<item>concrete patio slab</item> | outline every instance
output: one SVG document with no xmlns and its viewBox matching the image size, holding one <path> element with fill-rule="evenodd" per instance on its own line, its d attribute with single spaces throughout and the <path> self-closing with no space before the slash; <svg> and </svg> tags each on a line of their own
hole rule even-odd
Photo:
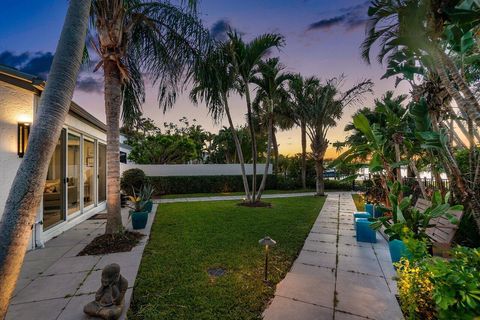
<svg viewBox="0 0 480 320">
<path fill-rule="evenodd" d="M 366 319 L 388 320 L 404 319 L 395 296 L 396 290 L 396 284 L 392 277 L 396 274 L 389 256 L 388 243 L 378 234 L 376 244 L 358 242 L 355 237 L 352 214 L 356 210 L 350 193 L 330 193 L 309 235 L 306 240 L 303 248 L 288 274 L 277 286 L 275 296 L 271 303 L 264 313 L 264 319 L 318 319 L 357 320 Z"/>
<path fill-rule="evenodd" d="M 279 297 L 273 301 L 271 307 L 265 312 L 263 320 L 311 320 L 328 319 L 332 319 L 333 315 L 333 309 L 317 306 L 313 304 L 307 303 L 300 301 L 282 297 Z"/>
<path fill-rule="evenodd" d="M 149 220 L 145 229 L 136 231 L 146 235 L 135 248 L 128 252 L 94 256 L 78 256 L 79 252 L 94 238 L 99 235 L 104 234 L 105 220 L 87 220 L 46 243 L 45 248 L 27 252 L 20 279 L 17 283 L 14 297 L 11 299 L 7 319 L 23 320 L 38 319 L 92 319 L 83 314 L 83 305 L 94 300 L 94 294 L 99 288 L 102 268 L 111 263 L 118 263 L 121 268 L 121 273 L 130 283 L 125 297 L 126 310 L 130 304 L 132 290 L 146 243 L 155 214 L 149 215 Z M 123 221 L 129 223 L 125 226 L 131 230 L 130 222 L 127 218 L 128 213 L 126 209 L 122 211 Z M 127 309 L 122 316 L 124 320 Z M 158 205 L 154 205 L 154 213 Z"/>
</svg>

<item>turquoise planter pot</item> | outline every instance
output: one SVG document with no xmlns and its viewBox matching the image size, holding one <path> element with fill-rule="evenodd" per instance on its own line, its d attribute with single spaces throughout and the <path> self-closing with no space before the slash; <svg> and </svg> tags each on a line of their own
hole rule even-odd
<svg viewBox="0 0 480 320">
<path fill-rule="evenodd" d="M 374 210 L 375 212 L 374 205 L 372 204 L 365 204 L 365 212 L 369 213 L 372 216 L 374 216 Z"/>
<path fill-rule="evenodd" d="M 411 259 L 411 255 L 407 248 L 403 242 L 403 241 L 397 239 L 395 240 L 391 240 L 389 243 L 390 254 L 392 262 L 395 263 L 399 262 L 401 258 L 406 257 L 404 258 Z"/>
<path fill-rule="evenodd" d="M 136 212 L 132 212 L 131 210 L 132 225 L 134 230 L 143 229 L 145 228 L 148 220 L 149 213 L 148 211 Z"/>
<path fill-rule="evenodd" d="M 147 201 L 144 207 L 144 211 L 151 212 L 153 208 L 153 203 L 150 199 L 149 201 Z"/>
</svg>

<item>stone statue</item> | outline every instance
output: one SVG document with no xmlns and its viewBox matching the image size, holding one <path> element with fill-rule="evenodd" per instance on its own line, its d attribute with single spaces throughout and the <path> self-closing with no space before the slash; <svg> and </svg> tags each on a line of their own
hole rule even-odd
<svg viewBox="0 0 480 320">
<path fill-rule="evenodd" d="M 119 319 L 123 311 L 124 305 L 124 297 L 128 286 L 128 282 L 120 273 L 120 266 L 114 263 L 106 266 L 102 271 L 101 286 L 96 293 L 95 300 L 85 305 L 84 310 L 85 313 L 90 316 L 97 317 L 108 320 L 114 320 Z"/>
</svg>

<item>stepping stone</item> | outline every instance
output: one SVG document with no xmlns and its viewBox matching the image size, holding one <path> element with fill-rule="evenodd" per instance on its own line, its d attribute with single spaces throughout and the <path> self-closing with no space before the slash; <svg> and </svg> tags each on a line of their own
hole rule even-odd
<svg viewBox="0 0 480 320">
<path fill-rule="evenodd" d="M 333 310 L 325 307 L 318 306 L 300 301 L 278 296 L 277 296 L 264 313 L 263 318 L 265 320 L 308 320 L 329 319 L 333 319 Z"/>
</svg>

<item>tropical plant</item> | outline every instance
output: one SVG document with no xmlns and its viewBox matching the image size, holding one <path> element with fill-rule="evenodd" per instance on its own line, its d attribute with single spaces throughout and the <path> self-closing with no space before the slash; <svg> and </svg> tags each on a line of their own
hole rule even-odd
<svg viewBox="0 0 480 320">
<path fill-rule="evenodd" d="M 412 203 L 412 195 L 402 198 L 400 197 L 403 187 L 399 182 L 391 183 L 390 189 L 391 191 L 388 196 L 390 207 L 383 207 L 382 211 L 389 213 L 382 217 L 376 218 L 371 228 L 378 229 L 383 225 L 385 228 L 385 232 L 391 240 L 397 239 L 402 241 L 406 236 L 418 240 L 429 240 L 426 230 L 434 226 L 430 223 L 432 219 L 443 216 L 447 218 L 454 224 L 460 223 L 449 211 L 453 211 L 464 210 L 462 205 L 450 206 L 450 196 L 449 192 L 444 198 L 438 190 L 434 192 L 431 206 L 424 211 L 417 209 Z"/>
<path fill-rule="evenodd" d="M 276 146 L 275 129 L 278 123 L 278 119 L 281 115 L 280 108 L 285 107 L 288 96 L 285 86 L 288 80 L 292 79 L 292 75 L 288 73 L 283 72 L 284 67 L 279 62 L 279 58 L 271 58 L 264 61 L 259 61 L 257 68 L 257 76 L 252 77 L 251 82 L 257 86 L 257 92 L 253 104 L 253 109 L 257 119 L 264 123 L 266 128 L 268 140 L 267 144 L 266 163 L 264 174 L 257 195 L 257 201 L 260 201 L 262 194 L 264 190 L 268 173 L 271 158 L 272 144 L 276 150 L 274 166 L 274 170 L 276 173 L 276 164 L 278 157 L 278 146 Z"/>
<path fill-rule="evenodd" d="M 373 83 L 369 80 L 362 81 L 343 93 L 339 91 L 344 80 L 343 76 L 329 80 L 326 84 L 316 85 L 311 91 L 307 97 L 305 113 L 307 134 L 310 139 L 313 158 L 315 162 L 316 176 L 316 189 L 317 195 L 324 195 L 324 183 L 323 179 L 324 165 L 324 157 L 329 144 L 327 138 L 327 134 L 332 127 L 336 126 L 336 122 L 341 118 L 344 108 L 362 101 L 364 95 L 368 93 L 372 92 Z"/>
<path fill-rule="evenodd" d="M 88 15 L 92 1 L 84 0 L 70 0 L 68 9 L 45 89 L 41 96 L 36 115 L 36 120 L 32 125 L 27 149 L 11 187 L 0 222 L 0 281 L 2 289 L 0 293 L 0 319 L 5 318 L 9 304 L 10 298 L 15 288 L 27 248 L 31 231 L 41 199 L 48 167 L 56 146 L 69 109 L 82 59 L 88 23 Z"/>
<path fill-rule="evenodd" d="M 220 121 L 225 114 L 228 120 L 230 130 L 235 146 L 241 170 L 246 199 L 250 200 L 251 196 L 246 174 L 245 165 L 245 160 L 242 147 L 231 114 L 229 104 L 229 96 L 236 88 L 236 73 L 231 64 L 228 53 L 229 48 L 227 43 L 218 43 L 212 48 L 211 48 L 203 58 L 197 61 L 193 73 L 194 86 L 190 94 L 190 99 L 196 104 L 201 101 L 204 101 L 210 113 L 215 122 Z"/>
<path fill-rule="evenodd" d="M 130 215 L 134 212 L 142 212 L 145 207 L 148 200 L 143 197 L 143 192 L 139 192 L 132 188 L 132 195 L 127 197 L 129 201 L 131 205 L 132 206 L 128 206 L 133 210 L 130 214 Z"/>
<path fill-rule="evenodd" d="M 151 200 L 153 195 L 156 191 L 153 185 L 149 183 L 145 183 L 147 184 L 144 184 L 141 190 L 141 196 L 144 200 L 145 201 L 149 201 Z"/>
<path fill-rule="evenodd" d="M 252 141 L 251 150 L 252 148 L 252 157 L 253 172 L 252 179 L 251 194 L 248 198 L 251 203 L 259 201 L 256 196 L 257 192 L 257 174 L 256 167 L 258 155 L 258 148 L 256 138 L 253 113 L 252 110 L 252 101 L 249 87 L 257 73 L 257 67 L 263 57 L 273 48 L 278 48 L 284 45 L 284 37 L 278 34 L 264 34 L 255 38 L 249 42 L 244 42 L 240 34 L 234 31 L 229 31 L 228 36 L 229 40 L 227 46 L 227 53 L 231 68 L 233 68 L 234 80 L 238 86 L 236 88 L 239 93 L 245 96 L 247 111 L 247 121 Z"/>
<path fill-rule="evenodd" d="M 290 108 L 287 109 L 287 113 L 291 118 L 291 119 L 301 130 L 301 141 L 302 151 L 301 155 L 302 157 L 301 176 L 302 186 L 305 190 L 307 186 L 307 131 L 306 127 L 308 104 L 307 99 L 310 95 L 312 90 L 319 85 L 319 81 L 316 77 L 305 78 L 300 74 L 296 74 L 294 78 L 289 82 L 290 104 Z"/>
<path fill-rule="evenodd" d="M 121 111 L 126 124 L 140 116 L 140 109 L 145 97 L 144 79 L 146 75 L 159 87 L 159 101 L 165 110 L 173 105 L 179 89 L 186 81 L 183 75 L 187 74 L 197 57 L 210 42 L 208 35 L 196 15 L 196 1 L 190 0 L 186 6 L 183 1 L 177 6 L 168 1 L 118 0 L 94 0 L 92 4 L 89 44 L 100 59 L 94 70 L 104 68 L 105 103 L 107 126 L 107 164 L 108 168 L 107 187 L 108 191 L 107 204 L 107 217 L 106 234 L 122 231 L 120 208 L 119 124 Z"/>
<path fill-rule="evenodd" d="M 121 190 L 127 194 L 131 195 L 131 191 L 140 189 L 144 184 L 146 180 L 146 176 L 143 170 L 136 168 L 126 170 L 122 173 L 121 182 Z"/>
</svg>

